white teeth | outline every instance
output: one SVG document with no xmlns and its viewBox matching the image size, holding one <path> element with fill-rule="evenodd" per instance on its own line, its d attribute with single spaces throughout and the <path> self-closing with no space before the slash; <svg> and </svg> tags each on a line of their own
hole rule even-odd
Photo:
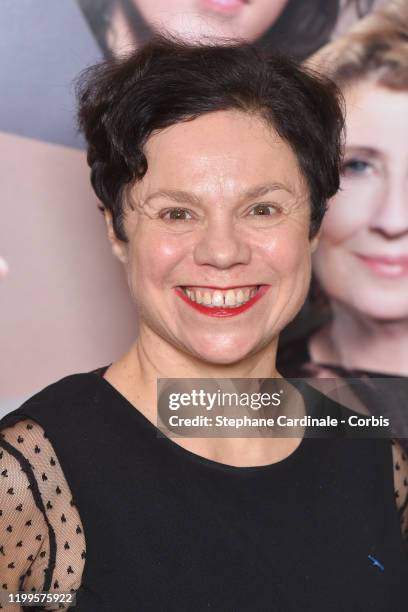
<svg viewBox="0 0 408 612">
<path fill-rule="evenodd" d="M 258 288 L 254 287 L 253 288 L 231 289 L 225 291 L 219 290 L 211 291 L 207 291 L 196 289 L 189 289 L 185 288 L 185 292 L 189 299 L 197 303 L 212 307 L 224 307 L 233 308 L 245 303 L 251 299 L 257 292 Z"/>
<path fill-rule="evenodd" d="M 211 293 L 209 292 L 205 292 L 204 295 L 204 299 L 203 301 L 205 305 L 211 305 L 212 303 Z"/>
<path fill-rule="evenodd" d="M 236 301 L 235 292 L 232 290 L 228 290 L 225 295 L 225 305 L 228 306 L 234 306 L 236 305 Z"/>
<path fill-rule="evenodd" d="M 236 294 L 236 300 L 238 304 L 242 304 L 244 301 L 244 294 L 242 290 L 240 289 L 239 289 Z"/>
<path fill-rule="evenodd" d="M 212 298 L 212 305 L 217 307 L 225 305 L 224 304 L 224 296 L 222 292 L 217 290 L 213 293 Z"/>
</svg>

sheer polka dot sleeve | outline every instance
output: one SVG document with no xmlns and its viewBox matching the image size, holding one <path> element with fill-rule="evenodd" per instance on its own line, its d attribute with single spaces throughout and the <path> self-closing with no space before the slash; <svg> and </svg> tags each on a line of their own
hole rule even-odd
<svg viewBox="0 0 408 612">
<path fill-rule="evenodd" d="M 408 547 L 408 459 L 403 449 L 396 441 L 392 441 L 393 464 L 394 468 L 394 479 L 395 499 L 400 518 L 401 528 L 402 534 Z"/>
<path fill-rule="evenodd" d="M 85 538 L 80 518 L 64 475 L 53 448 L 42 428 L 33 421 L 25 419 L 10 427 L 3 429 L 0 436 L 0 589 L 7 591 L 74 591 L 79 588 L 85 561 Z M 65 609 L 52 604 L 40 609 L 49 610 Z M 16 607 L 7 606 L 4 610 L 16 611 Z"/>
</svg>

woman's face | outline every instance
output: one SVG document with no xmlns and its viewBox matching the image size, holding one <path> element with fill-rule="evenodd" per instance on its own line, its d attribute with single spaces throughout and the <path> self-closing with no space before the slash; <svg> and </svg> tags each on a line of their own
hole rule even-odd
<svg viewBox="0 0 408 612">
<path fill-rule="evenodd" d="M 268 345 L 297 313 L 303 303 L 310 279 L 312 241 L 308 240 L 310 215 L 308 191 L 293 151 L 275 132 L 256 116 L 234 111 L 220 111 L 169 127 L 150 137 L 145 148 L 149 168 L 144 178 L 133 187 L 130 198 L 134 210 L 128 210 L 125 220 L 125 230 L 129 240 L 128 244 L 115 241 L 114 250 L 126 265 L 129 285 L 140 315 L 140 334 L 146 333 L 161 338 L 184 352 L 210 363 L 234 363 Z M 251 297 L 253 291 L 256 295 L 240 308 L 236 305 Z M 221 307 L 215 308 L 207 304 L 211 301 Z"/>
<path fill-rule="evenodd" d="M 407 197 L 408 179 L 408 93 L 394 91 L 364 81 L 346 91 L 347 126 L 347 142 L 342 181 L 342 189 L 332 201 L 324 221 L 319 246 L 314 256 L 314 267 L 318 281 L 329 297 L 372 319 L 387 320 L 399 320 L 408 318 L 408 201 Z"/>
<path fill-rule="evenodd" d="M 148 25 L 156 30 L 165 28 L 186 38 L 208 36 L 238 37 L 250 40 L 254 40 L 263 34 L 278 18 L 289 0 L 134 0 L 134 4 Z"/>
</svg>

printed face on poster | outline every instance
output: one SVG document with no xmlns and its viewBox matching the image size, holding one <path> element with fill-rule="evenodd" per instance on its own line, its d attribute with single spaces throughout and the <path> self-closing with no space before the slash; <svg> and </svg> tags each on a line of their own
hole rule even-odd
<svg viewBox="0 0 408 612">
<path fill-rule="evenodd" d="M 0 398 L 6 409 L 51 381 L 70 373 L 87 370 L 109 363 L 125 350 L 132 339 L 137 325 L 137 315 L 128 295 L 125 279 L 119 264 L 112 256 L 97 201 L 90 187 L 83 140 L 76 132 L 73 80 L 82 69 L 104 57 L 113 57 L 147 41 L 157 31 L 170 31 L 189 40 L 242 38 L 258 45 L 272 44 L 304 60 L 382 3 L 315 0 L 307 3 L 302 0 L 185 0 L 80 0 L 61 3 L 44 0 L 41 18 L 34 0 L 25 3 L 8 3 L 2 7 L 1 35 L 4 94 L 0 103 L 0 143 L 3 222 L 0 227 L 0 282 L 1 304 L 0 343 L 2 348 L 0 386 Z M 345 179 L 354 198 L 366 197 L 370 201 L 390 187 L 390 181 L 364 187 L 364 180 L 350 178 L 350 173 L 368 175 L 371 160 L 357 160 L 350 148 Z M 332 242 L 338 240 L 332 229 L 338 220 L 329 218 L 323 245 L 335 270 L 337 253 L 330 255 Z M 401 175 L 404 144 L 400 142 L 390 162 L 395 174 Z M 379 96 L 372 120 L 378 123 L 379 116 L 389 103 Z M 348 257 L 349 241 L 360 239 L 352 229 L 346 228 L 344 251 Z M 317 255 L 317 278 L 329 294 L 333 289 L 327 286 Z M 391 142 L 370 143 L 369 148 L 391 149 Z M 356 134 L 357 149 L 367 148 L 364 135 Z M 390 93 L 389 104 L 395 118 L 397 100 Z M 373 281 L 372 293 L 375 298 L 380 290 Z M 406 308 L 400 299 L 400 313 Z M 350 199 L 343 207 L 353 206 Z"/>
</svg>

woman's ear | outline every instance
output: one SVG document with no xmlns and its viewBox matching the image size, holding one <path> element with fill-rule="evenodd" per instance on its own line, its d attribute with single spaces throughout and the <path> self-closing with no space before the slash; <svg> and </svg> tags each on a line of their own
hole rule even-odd
<svg viewBox="0 0 408 612">
<path fill-rule="evenodd" d="M 114 231 L 112 215 L 111 211 L 104 209 L 104 215 L 107 231 L 107 235 L 109 240 L 111 244 L 112 252 L 114 255 L 121 263 L 126 264 L 128 260 L 127 253 L 127 246 L 126 242 L 118 239 Z"/>
</svg>

